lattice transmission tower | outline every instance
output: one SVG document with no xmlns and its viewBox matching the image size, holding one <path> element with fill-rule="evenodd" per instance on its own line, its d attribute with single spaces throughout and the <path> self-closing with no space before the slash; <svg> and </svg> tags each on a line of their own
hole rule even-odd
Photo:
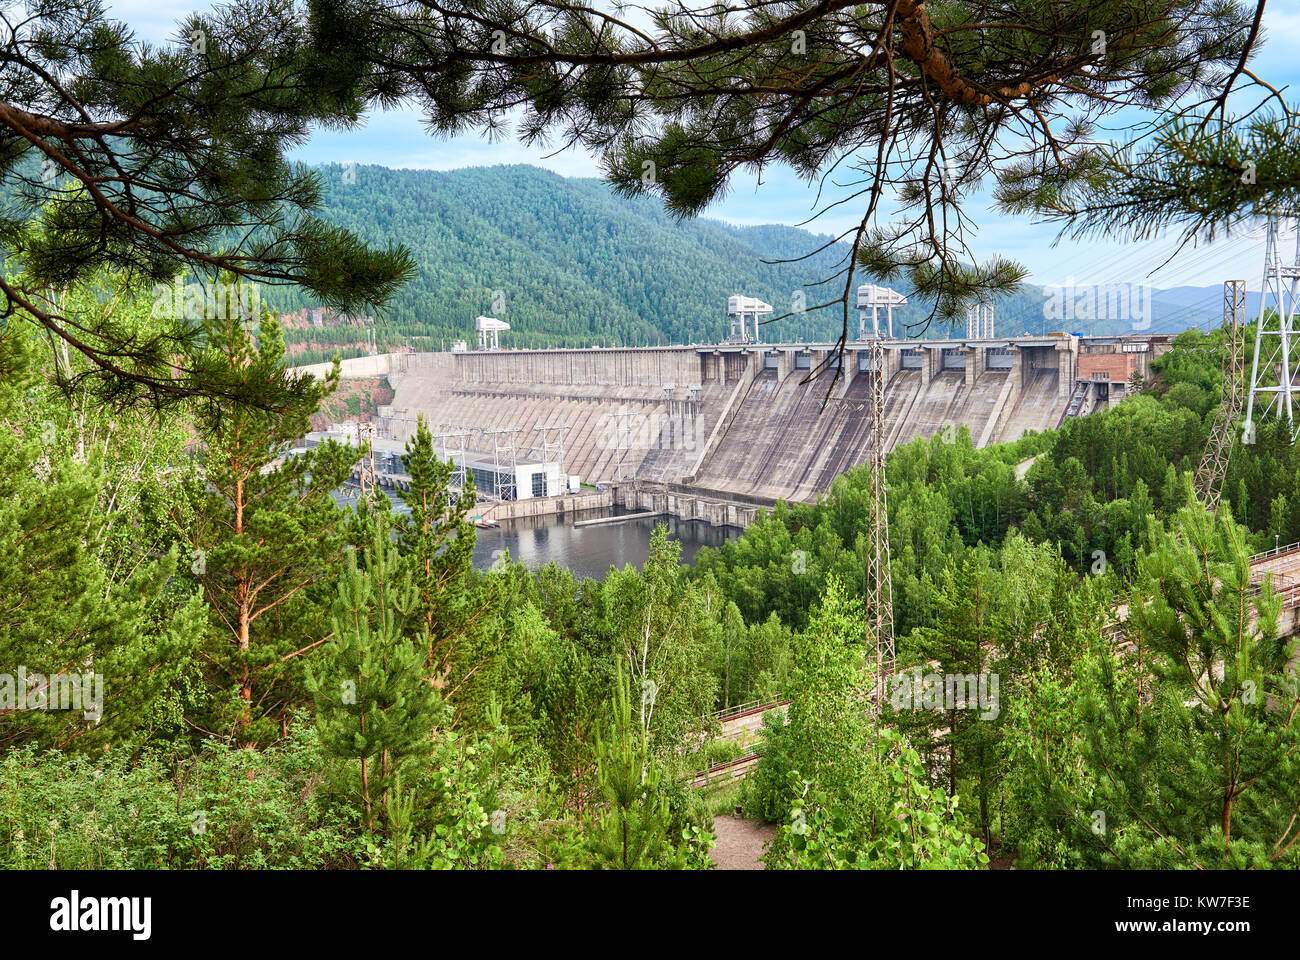
<svg viewBox="0 0 1300 960">
<path fill-rule="evenodd" d="M 517 479 L 518 464 L 517 449 L 518 435 L 524 432 L 523 427 L 489 427 L 479 429 L 480 434 L 491 441 L 492 449 L 494 482 L 492 494 L 496 500 L 514 500 L 518 498 Z"/>
<path fill-rule="evenodd" d="M 359 465 L 358 481 L 361 499 L 374 500 L 378 480 L 374 444 L 374 433 L 373 424 L 369 422 L 363 422 L 358 425 L 358 440 L 363 449 L 363 456 Z"/>
<path fill-rule="evenodd" d="M 883 699 L 887 677 L 895 670 L 894 625 L 892 603 L 892 582 L 888 533 L 887 492 L 885 465 L 885 351 L 883 337 L 878 333 L 869 342 L 869 356 L 871 388 L 869 407 L 871 446 L 869 465 L 869 553 L 867 565 L 866 645 L 867 657 L 875 660 L 875 701 L 878 705 Z"/>
<path fill-rule="evenodd" d="M 1245 422 L 1243 428 L 1243 443 L 1254 443 L 1256 404 L 1263 414 L 1287 420 L 1293 444 L 1296 436 L 1295 397 L 1300 388 L 1294 381 L 1296 365 L 1292 356 L 1292 345 L 1296 336 L 1297 284 L 1300 280 L 1300 230 L 1297 230 L 1296 254 L 1291 264 L 1283 264 L 1279 241 L 1280 227 L 1279 218 L 1270 216 L 1267 224 L 1265 266 Z M 1266 329 L 1265 321 L 1270 308 L 1276 313 L 1276 329 Z"/>
<path fill-rule="evenodd" d="M 433 441 L 441 443 L 441 460 L 452 462 L 453 468 L 448 484 L 458 493 L 464 490 L 467 482 L 468 470 L 467 463 L 469 452 L 468 441 L 475 435 L 473 429 L 450 424 L 440 424 L 438 433 L 432 436 Z"/>
<path fill-rule="evenodd" d="M 1243 327 L 1246 290 L 1245 281 L 1225 281 L 1224 288 L 1223 352 L 1221 364 L 1222 382 L 1222 396 L 1196 476 L 1197 497 L 1210 511 L 1217 511 L 1223 483 L 1241 412 L 1243 395 Z"/>
</svg>

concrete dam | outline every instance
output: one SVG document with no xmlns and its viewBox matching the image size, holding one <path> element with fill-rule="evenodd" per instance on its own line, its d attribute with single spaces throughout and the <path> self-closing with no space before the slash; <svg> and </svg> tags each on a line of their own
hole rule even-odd
<svg viewBox="0 0 1300 960">
<path fill-rule="evenodd" d="M 389 354 L 344 361 L 344 377 L 386 376 L 395 393 L 391 404 L 378 408 L 375 435 L 396 441 L 409 439 L 422 412 L 447 457 L 458 444 L 473 443 L 477 457 L 562 459 L 562 473 L 616 492 L 614 503 L 743 526 L 758 508 L 777 501 L 812 502 L 829 490 L 835 477 L 865 462 L 874 442 L 867 415 L 871 376 L 867 343 L 847 343 L 840 368 L 809 376 L 834 356 L 834 344 L 733 344 L 635 348 L 500 350 Z M 887 449 L 964 424 L 978 448 L 1059 426 L 1067 417 L 1085 415 L 1122 398 L 1134 373 L 1147 376 L 1150 360 L 1169 349 L 1169 337 L 1054 335 L 993 340 L 885 341 L 885 415 L 881 439 Z M 322 374 L 328 364 L 299 369 Z"/>
</svg>

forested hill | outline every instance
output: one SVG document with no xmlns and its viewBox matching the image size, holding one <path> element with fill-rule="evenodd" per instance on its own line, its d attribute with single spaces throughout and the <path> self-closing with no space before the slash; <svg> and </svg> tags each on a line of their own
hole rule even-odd
<svg viewBox="0 0 1300 960">
<path fill-rule="evenodd" d="M 735 293 L 761 297 L 780 309 L 789 309 L 792 292 L 836 272 L 844 250 L 827 251 L 800 263 L 764 263 L 806 255 L 829 240 L 785 226 L 737 228 L 711 220 L 676 221 L 655 199 L 619 199 L 598 179 L 569 179 L 535 167 L 519 165 L 440 172 L 357 166 L 354 183 L 346 183 L 345 168 L 323 167 L 326 186 L 324 216 L 373 242 L 401 241 L 416 255 L 421 274 L 391 300 L 388 318 L 400 334 L 470 339 L 476 315 L 491 314 L 511 323 L 510 346 L 670 343 L 724 338 L 726 297 Z M 829 310 L 781 323 L 780 337 L 827 336 L 837 325 Z M 295 297 L 281 295 L 286 310 L 308 305 Z M 504 310 L 492 297 L 498 289 L 504 295 Z M 809 305 L 816 303 L 817 289 L 809 290 Z"/>
<path fill-rule="evenodd" d="M 526 164 L 445 171 L 323 166 L 325 217 L 373 243 L 402 242 L 415 254 L 421 274 L 395 295 L 377 337 L 381 349 L 473 338 L 473 318 L 481 314 L 497 316 L 513 325 L 502 346 L 569 346 L 711 342 L 727 336 L 726 297 L 736 293 L 759 297 L 783 312 L 791 309 L 794 292 L 803 290 L 809 307 L 839 294 L 843 280 L 818 285 L 841 268 L 847 246 L 840 243 L 800 261 L 831 239 L 785 225 L 738 227 L 709 219 L 677 220 L 655 198 L 619 198 L 599 179 L 570 179 Z M 1064 329 L 1066 324 L 1044 319 L 1042 290 L 1031 288 L 997 305 L 1000 333 Z M 842 323 L 838 311 L 827 308 L 765 326 L 764 340 L 835 339 Z M 357 341 L 356 328 L 294 330 L 290 341 L 324 356 Z M 292 290 L 270 293 L 272 304 L 287 312 L 311 305 Z M 929 304 L 911 304 L 896 315 L 896 331 L 929 313 Z M 1101 323 L 1095 332 L 1113 332 Z"/>
</svg>

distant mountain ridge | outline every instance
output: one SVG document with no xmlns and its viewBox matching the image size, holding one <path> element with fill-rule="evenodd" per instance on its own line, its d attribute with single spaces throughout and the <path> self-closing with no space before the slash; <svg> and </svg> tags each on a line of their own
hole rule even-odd
<svg viewBox="0 0 1300 960">
<path fill-rule="evenodd" d="M 467 168 L 447 172 L 335 166 L 318 167 L 325 185 L 323 216 L 372 243 L 405 242 L 417 259 L 420 275 L 394 296 L 375 335 L 379 348 L 447 346 L 456 339 L 473 340 L 473 318 L 484 313 L 512 324 L 501 345 L 508 347 L 631 345 L 721 341 L 727 336 L 726 298 L 737 293 L 764 299 L 779 313 L 789 311 L 799 290 L 810 307 L 838 294 L 844 279 L 821 283 L 843 269 L 848 246 L 839 242 L 815 253 L 832 238 L 786 225 L 736 226 L 705 218 L 677 221 L 653 198 L 621 199 L 600 179 L 569 179 L 528 165 Z M 1093 333 L 1170 332 L 1218 320 L 1222 301 L 1207 309 L 1183 295 L 1167 298 L 1159 290 L 1150 295 L 1150 315 L 1057 320 L 1047 314 L 1050 292 L 1030 285 L 997 305 L 997 332 L 1010 335 L 1067 329 Z M 829 340 L 839 337 L 843 315 L 826 307 L 763 326 L 765 341 Z M 356 342 L 356 331 L 325 328 L 293 332 L 305 359 Z M 274 290 L 267 300 L 287 312 L 314 306 L 296 291 Z M 895 312 L 895 333 L 928 315 L 929 304 L 912 303 Z M 855 309 L 850 314 L 850 338 L 857 334 Z M 944 335 L 936 325 L 928 336 Z"/>
</svg>

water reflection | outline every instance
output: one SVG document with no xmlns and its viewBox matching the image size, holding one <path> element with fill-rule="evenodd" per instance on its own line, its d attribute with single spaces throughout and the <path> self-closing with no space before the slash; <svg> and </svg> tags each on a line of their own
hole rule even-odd
<svg viewBox="0 0 1300 960">
<path fill-rule="evenodd" d="M 681 543 L 681 560 L 691 564 L 702 546 L 718 546 L 739 536 L 741 528 L 712 526 L 696 521 L 685 521 L 665 516 L 638 519 L 586 527 L 573 527 L 575 521 L 628 513 L 616 507 L 570 514 L 561 519 L 553 515 L 501 521 L 501 527 L 478 529 L 474 554 L 475 569 L 488 570 L 507 550 L 510 557 L 535 570 L 553 560 L 582 578 L 604 579 L 612 566 L 620 568 L 630 563 L 640 569 L 648 557 L 650 540 L 656 525 L 666 524 L 670 537 Z M 340 503 L 350 503 L 356 496 L 356 489 L 350 485 L 335 494 Z M 394 494 L 389 494 L 397 510 L 405 512 L 405 507 Z"/>
<path fill-rule="evenodd" d="M 691 563 L 701 546 L 718 546 L 737 537 L 741 531 L 734 527 L 715 527 L 696 521 L 684 521 L 671 517 L 644 518 L 586 527 L 573 527 L 573 521 L 615 515 L 611 509 L 580 512 L 558 521 L 554 516 L 525 518 L 503 522 L 499 528 L 478 529 L 474 560 L 476 569 L 488 569 L 507 549 L 511 557 L 535 569 L 553 560 L 580 577 L 603 578 L 612 566 L 620 568 L 630 563 L 640 568 L 648 557 L 650 540 L 657 524 L 667 525 L 670 537 L 682 543 L 682 562 Z"/>
</svg>

